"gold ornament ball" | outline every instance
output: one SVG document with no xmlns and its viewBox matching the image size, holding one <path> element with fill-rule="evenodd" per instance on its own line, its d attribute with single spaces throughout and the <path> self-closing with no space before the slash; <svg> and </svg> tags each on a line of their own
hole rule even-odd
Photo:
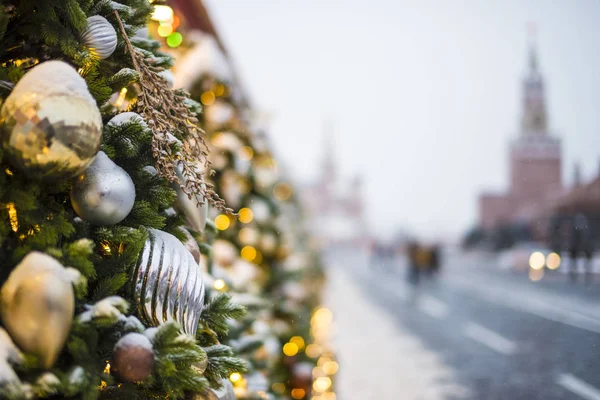
<svg viewBox="0 0 600 400">
<path fill-rule="evenodd" d="M 42 367 L 47 368 L 52 366 L 62 349 L 72 324 L 75 302 L 72 283 L 79 275 L 73 268 L 65 268 L 55 259 L 43 253 L 35 251 L 28 254 L 12 272 L 2 288 L 1 293 L 0 313 L 4 325 L 17 345 L 26 352 L 36 354 Z"/>
<path fill-rule="evenodd" d="M 113 352 L 113 370 L 121 379 L 131 382 L 137 382 L 145 380 L 151 375 L 155 363 L 154 354 L 150 340 L 145 336 L 139 333 L 129 333 L 122 337 L 115 345 Z"/>
<path fill-rule="evenodd" d="M 22 77 L 4 103 L 0 111 L 0 131 L 3 148 L 14 166 L 31 178 L 50 179 L 68 179 L 83 171 L 93 160 L 100 147 L 102 132 L 102 123 L 101 116 L 95 101 L 89 92 L 84 79 L 67 63 L 60 61 L 47 61 L 34 67 Z"/>
</svg>

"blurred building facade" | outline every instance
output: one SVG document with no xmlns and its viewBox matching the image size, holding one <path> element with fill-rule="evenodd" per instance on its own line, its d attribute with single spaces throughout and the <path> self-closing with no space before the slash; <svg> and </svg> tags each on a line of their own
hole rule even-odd
<svg viewBox="0 0 600 400">
<path fill-rule="evenodd" d="M 366 222 L 365 207 L 363 197 L 363 183 L 359 174 L 348 180 L 341 177 L 335 160 L 332 126 L 329 122 L 324 125 L 324 149 L 320 166 L 321 173 L 319 177 L 302 188 L 301 197 L 306 209 L 308 227 L 313 236 L 326 245 L 363 245 L 367 243 L 369 237 Z"/>
<path fill-rule="evenodd" d="M 483 193 L 479 199 L 480 224 L 486 231 L 504 224 L 531 221 L 539 210 L 547 208 L 550 204 L 563 195 L 562 168 L 562 156 L 560 140 L 552 136 L 549 130 L 543 77 L 540 72 L 536 49 L 532 44 L 529 51 L 528 70 L 522 84 L 522 111 L 519 136 L 510 145 L 510 187 L 505 194 Z"/>
</svg>

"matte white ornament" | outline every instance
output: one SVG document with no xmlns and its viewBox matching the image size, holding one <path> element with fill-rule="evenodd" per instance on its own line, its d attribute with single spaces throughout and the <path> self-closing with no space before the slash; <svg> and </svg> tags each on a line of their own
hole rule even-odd
<svg viewBox="0 0 600 400">
<path fill-rule="evenodd" d="M 85 46 L 89 48 L 90 52 L 99 59 L 106 59 L 115 51 L 117 44 L 117 34 L 113 26 L 102 16 L 95 15 L 88 18 L 87 21 L 88 25 L 81 35 L 82 41 Z"/>
<path fill-rule="evenodd" d="M 25 351 L 37 355 L 42 367 L 48 368 L 53 365 L 64 344 L 70 330 L 73 318 L 75 301 L 72 283 L 80 277 L 79 273 L 72 268 L 66 268 L 53 258 L 41 252 L 33 251 L 27 255 L 11 273 L 2 288 L 0 295 L 0 313 L 4 325 L 17 345 Z"/>
</svg>

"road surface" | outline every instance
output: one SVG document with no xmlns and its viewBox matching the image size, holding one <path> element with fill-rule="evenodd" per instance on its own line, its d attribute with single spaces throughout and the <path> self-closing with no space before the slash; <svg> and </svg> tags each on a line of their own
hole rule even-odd
<svg viewBox="0 0 600 400">
<path fill-rule="evenodd" d="M 338 400 L 382 400 L 495 399 L 528 400 L 535 399 L 554 400 L 575 399 L 600 400 L 600 277 L 595 285 L 585 286 L 583 282 L 570 283 L 567 276 L 559 273 L 549 274 L 539 282 L 531 282 L 526 273 L 515 273 L 499 268 L 492 259 L 455 254 L 448 256 L 441 275 L 435 280 L 422 281 L 416 290 L 406 283 L 404 261 L 399 259 L 383 268 L 370 266 L 366 255 L 357 251 L 337 251 L 329 255 L 329 287 L 327 301 L 333 311 L 337 330 L 332 340 L 337 351 L 341 366 L 337 382 Z"/>
</svg>

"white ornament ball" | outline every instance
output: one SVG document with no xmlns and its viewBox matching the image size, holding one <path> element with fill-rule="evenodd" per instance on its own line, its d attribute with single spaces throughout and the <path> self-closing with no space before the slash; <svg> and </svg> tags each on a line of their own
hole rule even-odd
<svg viewBox="0 0 600 400">
<path fill-rule="evenodd" d="M 89 48 L 90 52 L 98 59 L 106 59 L 115 51 L 117 44 L 117 34 L 114 28 L 104 17 L 96 15 L 88 18 L 87 21 L 87 28 L 82 32 L 81 38 L 84 45 Z"/>
<path fill-rule="evenodd" d="M 135 186 L 129 175 L 117 165 L 103 152 L 99 152 L 95 160 L 86 171 L 74 180 L 70 196 L 74 211 L 84 220 L 95 225 L 113 225 L 122 221 L 132 209 L 135 201 Z"/>
<path fill-rule="evenodd" d="M 3 323 L 12 338 L 20 348 L 38 356 L 41 367 L 48 368 L 53 365 L 62 349 L 71 327 L 75 305 L 75 301 L 72 283 L 79 276 L 76 270 L 64 267 L 55 259 L 43 253 L 35 251 L 28 254 L 12 272 L 3 286 L 0 294 L 1 298 L 0 311 Z"/>
<path fill-rule="evenodd" d="M 83 171 L 93 160 L 100 147 L 102 135 L 102 119 L 95 101 L 89 92 L 85 80 L 67 63 L 60 61 L 47 61 L 34 67 L 22 77 L 4 103 L 0 111 L 0 129 L 4 149 L 14 166 L 31 178 L 68 179 Z"/>
</svg>

